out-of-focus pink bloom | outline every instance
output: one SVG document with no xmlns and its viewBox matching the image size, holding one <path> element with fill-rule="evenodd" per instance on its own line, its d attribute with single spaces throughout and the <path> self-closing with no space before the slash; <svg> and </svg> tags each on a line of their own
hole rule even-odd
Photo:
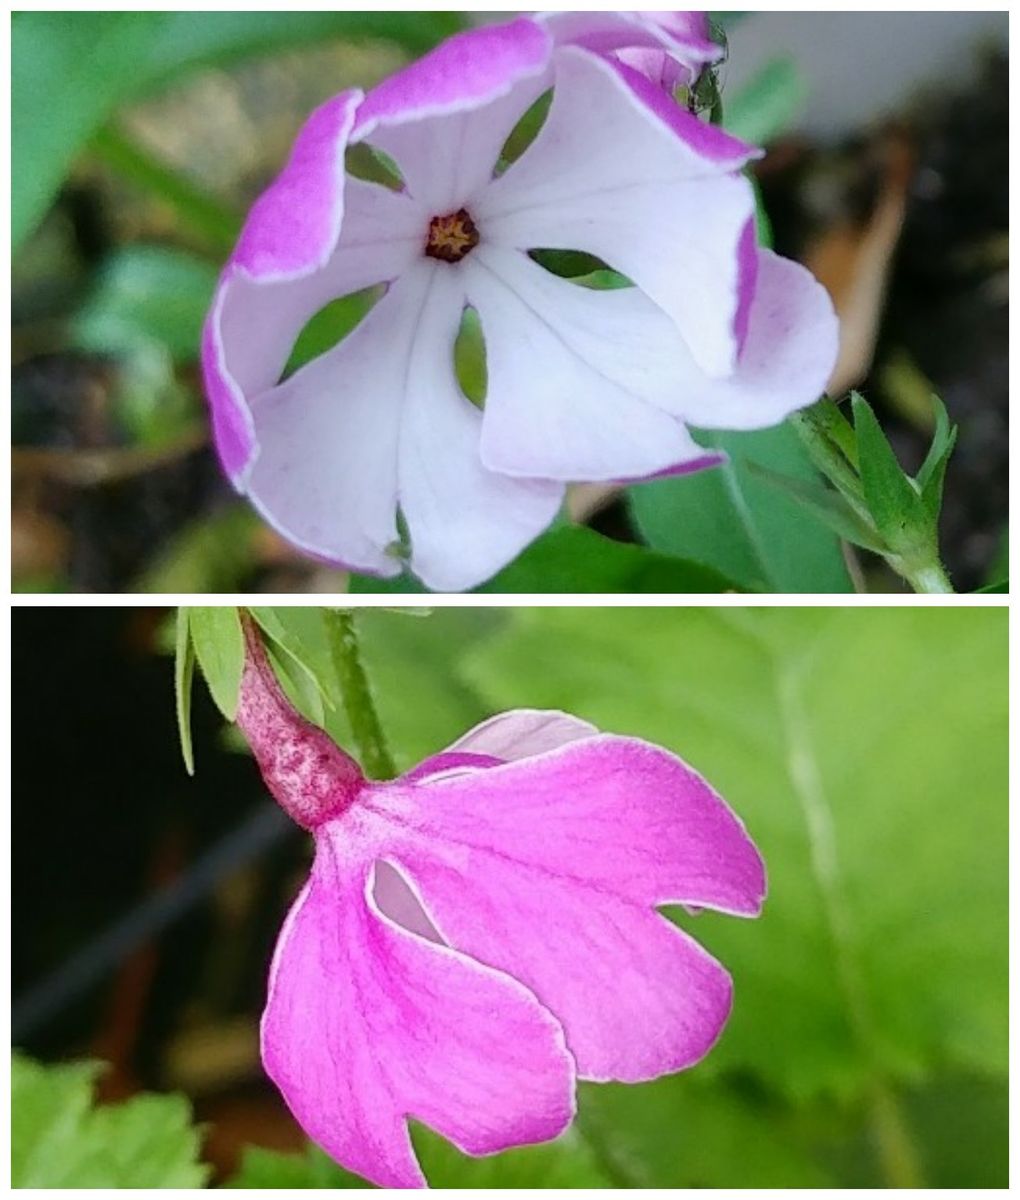
<svg viewBox="0 0 1020 1200">
<path fill-rule="evenodd" d="M 282 173 L 254 206 L 217 289 L 204 334 L 203 361 L 217 447 L 229 477 L 285 537 L 310 554 L 382 577 L 400 573 L 401 515 L 415 573 L 437 591 L 468 589 L 494 574 L 554 519 L 568 481 L 612 481 L 699 469 L 720 460 L 695 443 L 687 427 L 747 429 L 771 425 L 819 397 L 836 358 L 837 324 L 828 296 L 803 268 L 755 245 L 753 189 L 741 170 L 759 151 L 692 116 L 634 67 L 603 49 L 635 50 L 698 45 L 675 15 L 609 15 L 601 40 L 590 29 L 571 45 L 569 28 L 525 18 L 460 34 L 367 93 L 346 91 L 311 114 Z M 311 317 L 336 297 L 385 283 L 385 296 L 344 340 L 288 377 L 281 378 L 296 337 Z M 602 292 L 546 272 L 527 253 L 533 249 L 582 250 L 607 262 L 636 286 Z M 481 412 L 459 390 L 452 359 L 464 309 L 478 312 L 487 351 L 487 395 Z M 345 174 L 345 151 L 366 142 L 396 161 L 404 181 L 399 192 Z M 552 107 L 536 139 L 507 170 L 499 169 L 502 148 L 522 115 L 552 87 Z"/>
<path fill-rule="evenodd" d="M 699 12 L 551 12 L 536 14 L 535 19 L 544 24 L 558 44 L 573 44 L 613 57 L 638 71 L 658 86 L 671 93 L 678 87 L 692 85 L 706 66 L 715 62 L 722 56 L 723 48 L 711 38 L 707 14 Z"/>
<path fill-rule="evenodd" d="M 286 919 L 273 958 L 261 1033 L 263 1062 L 303 1129 L 342 1165 L 381 1186 L 411 1187 L 425 1184 L 408 1136 L 407 1118 L 419 1119 L 471 1155 L 556 1138 L 572 1121 L 576 1079 L 638 1081 L 687 1068 L 705 1056 L 718 1037 L 731 1008 L 731 980 L 721 965 L 655 909 L 668 903 L 751 916 L 758 914 L 766 888 L 763 863 L 740 822 L 704 780 L 673 754 L 637 739 L 604 735 L 586 723 L 561 713 L 520 710 L 494 717 L 406 775 L 389 783 L 371 783 L 327 735 L 301 718 L 282 694 L 254 628 L 246 622 L 247 656 L 237 717 L 275 799 L 316 839 L 312 873 Z"/>
</svg>

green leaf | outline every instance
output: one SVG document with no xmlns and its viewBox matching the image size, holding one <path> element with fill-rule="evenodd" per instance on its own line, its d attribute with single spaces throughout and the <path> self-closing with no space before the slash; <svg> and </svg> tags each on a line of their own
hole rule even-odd
<svg viewBox="0 0 1020 1200">
<path fill-rule="evenodd" d="M 324 701 L 333 708 L 340 698 L 335 696 L 336 684 L 330 660 L 330 652 L 322 609 L 317 607 L 274 607 L 254 606 L 248 609 L 259 625 L 272 640 L 304 674 Z"/>
<path fill-rule="evenodd" d="M 190 1106 L 183 1096 L 142 1094 L 122 1104 L 93 1108 L 93 1084 L 102 1067 L 95 1063 L 75 1063 L 46 1067 L 16 1052 L 11 1065 L 11 1183 L 14 1188 L 199 1188 L 205 1183 L 209 1169 L 198 1161 L 201 1137 L 193 1126 Z"/>
<path fill-rule="evenodd" d="M 195 660 L 189 621 L 189 609 L 181 605 L 177 610 L 175 656 L 175 690 L 177 725 L 182 754 L 188 775 L 194 775 L 194 758 L 191 731 L 191 701 Z"/>
<path fill-rule="evenodd" d="M 422 1167 L 431 1187 L 462 1189 L 610 1188 L 611 1183 L 602 1172 L 590 1148 L 575 1130 L 569 1130 L 553 1142 L 510 1150 L 494 1156 L 475 1158 L 463 1154 L 433 1132 L 421 1126 L 414 1126 L 413 1139 Z"/>
<path fill-rule="evenodd" d="M 733 972 L 737 1000 L 729 1027 L 704 1066 L 710 1071 L 738 1070 L 795 1102 L 825 1095 L 862 1103 L 877 1069 L 888 1081 L 917 1084 L 938 1068 L 1004 1075 L 1007 1061 L 1007 613 L 1001 609 L 582 609 L 512 609 L 503 632 L 468 656 L 463 673 L 494 709 L 525 705 L 568 710 L 611 731 L 641 736 L 680 753 L 715 786 L 746 822 L 769 867 L 769 896 L 760 921 L 741 921 L 711 913 L 677 918 Z"/>
<path fill-rule="evenodd" d="M 813 480 L 791 478 L 774 471 L 752 460 L 747 466 L 751 473 L 789 497 L 814 515 L 843 539 L 861 547 L 880 553 L 884 552 L 885 546 L 840 494 Z"/>
<path fill-rule="evenodd" d="M 269 1189 L 360 1189 L 366 1187 L 365 1180 L 342 1169 L 319 1148 L 309 1143 L 302 1155 L 286 1153 L 250 1146 L 245 1148 L 239 1169 L 226 1184 L 226 1188 Z"/>
<path fill-rule="evenodd" d="M 598 1150 L 621 1188 L 785 1188 L 826 1187 L 836 1182 L 814 1158 L 804 1140 L 795 1136 L 783 1111 L 772 1104 L 744 1097 L 736 1088 L 685 1072 L 640 1085 L 581 1085 L 579 1125 L 582 1132 Z"/>
<path fill-rule="evenodd" d="M 893 551 L 898 553 L 913 550 L 919 541 L 924 541 L 931 524 L 927 509 L 918 491 L 902 469 L 871 408 L 861 396 L 855 393 L 852 397 L 854 423 L 857 439 L 860 475 L 865 501 L 879 532 Z"/>
<path fill-rule="evenodd" d="M 937 521 L 941 509 L 944 480 L 948 462 L 956 443 L 959 428 L 951 424 L 945 405 L 937 395 L 931 397 L 935 412 L 935 430 L 932 442 L 925 460 L 916 477 L 922 500 L 932 520 Z"/>
<path fill-rule="evenodd" d="M 121 103 L 145 95 L 196 67 L 334 38 L 386 38 L 414 54 L 420 53 L 464 25 L 458 13 L 294 11 L 268 12 L 125 12 L 23 11 L 12 23 L 12 240 L 15 247 L 38 224 L 80 150 Z"/>
<path fill-rule="evenodd" d="M 203 322 L 215 287 L 216 271 L 210 264 L 184 251 L 153 246 L 129 246 L 116 251 L 107 259 L 93 289 L 74 318 L 71 333 L 76 346 L 107 353 L 131 351 L 154 342 L 166 348 L 177 363 L 193 362 L 197 356 Z"/>
<path fill-rule="evenodd" d="M 189 623 L 196 657 L 214 700 L 220 710 L 227 719 L 232 721 L 236 714 L 238 695 L 244 662 L 244 640 L 237 609 L 233 606 L 205 607 L 189 608 Z"/>
<path fill-rule="evenodd" d="M 743 140 L 755 145 L 765 145 L 785 133 L 807 100 L 809 90 L 806 79 L 793 58 L 779 58 L 764 67 L 736 93 L 727 92 L 724 124 L 727 130 Z"/>
<path fill-rule="evenodd" d="M 733 584 L 719 573 L 699 564 L 655 552 L 637 545 L 616 542 L 584 527 L 572 526 L 552 530 L 533 543 L 510 565 L 477 591 L 484 593 L 556 592 L 561 593 L 659 593 L 721 592 L 737 590 Z"/>
<path fill-rule="evenodd" d="M 422 1126 L 412 1127 L 414 1145 L 425 1174 L 432 1188 L 607 1188 L 610 1184 L 599 1170 L 589 1149 L 575 1132 L 569 1132 L 552 1143 L 518 1149 L 482 1158 L 473 1158 L 458 1151 L 439 1136 Z M 246 1148 L 240 1171 L 227 1183 L 230 1188 L 362 1188 L 367 1186 L 364 1180 L 342 1169 L 316 1147 L 310 1145 L 303 1155 L 282 1154 L 255 1148 Z"/>
<path fill-rule="evenodd" d="M 844 592 L 853 590 L 837 538 L 810 514 L 752 474 L 746 460 L 756 461 L 788 476 L 814 481 L 817 477 L 794 431 L 787 425 L 750 433 L 698 434 L 700 443 L 726 451 L 731 458 L 726 464 L 688 476 L 645 482 L 629 489 L 631 511 L 644 540 L 654 549 L 712 567 L 744 590 L 771 592 Z"/>
</svg>

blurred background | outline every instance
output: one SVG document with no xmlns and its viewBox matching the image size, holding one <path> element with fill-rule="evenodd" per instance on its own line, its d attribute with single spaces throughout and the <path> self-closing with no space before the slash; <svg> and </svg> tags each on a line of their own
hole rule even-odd
<svg viewBox="0 0 1020 1200">
<path fill-rule="evenodd" d="M 208 440 L 196 360 L 200 327 L 215 280 L 249 204 L 282 165 L 295 132 L 313 106 L 344 87 L 374 83 L 474 17 L 454 13 L 33 13 L 16 13 L 13 22 L 13 563 L 15 586 L 22 591 L 340 591 L 347 579 L 295 554 L 235 497 L 221 476 Z M 946 484 L 942 539 L 949 570 L 961 591 L 999 581 L 1005 573 L 1007 339 L 1007 14 L 963 13 L 716 14 L 731 46 L 720 74 L 727 124 L 771 150 L 756 172 L 779 251 L 805 260 L 830 289 L 842 316 L 844 345 L 833 393 L 858 385 L 876 407 L 907 469 L 919 466 L 931 434 L 930 393 L 939 392 L 962 431 Z M 641 491 L 581 487 L 571 498 L 571 517 L 618 542 L 646 537 L 661 549 Z M 902 584 L 863 554 L 863 575 L 872 590 L 898 590 Z M 680 490 L 680 524 L 698 519 Z M 786 502 L 763 494 L 760 505 Z"/>
<path fill-rule="evenodd" d="M 436 751 L 491 712 L 514 706 L 561 707 L 614 732 L 642 735 L 681 754 L 717 787 L 746 822 L 769 866 L 770 896 L 760 921 L 671 913 L 732 970 L 735 1011 L 717 1050 L 693 1071 L 637 1087 L 584 1085 L 576 1130 L 558 1144 L 471 1161 L 420 1129 L 415 1135 L 432 1183 L 449 1186 L 742 1187 L 860 1186 L 1005 1187 L 1007 1182 L 1007 614 L 1005 609 L 551 609 L 359 611 L 356 621 L 383 723 L 400 770 Z M 174 725 L 173 613 L 158 609 L 15 609 L 13 615 L 13 1045 L 48 1068 L 19 1059 L 13 1104 L 15 1185 L 134 1186 L 353 1186 L 357 1183 L 311 1151 L 258 1064 L 257 1027 L 273 940 L 309 866 L 309 841 L 267 799 L 255 766 L 196 680 L 192 718 L 197 775 L 185 775 Z M 305 645 L 327 683 L 323 717 L 336 738 L 351 747 L 323 644 L 319 610 L 275 609 L 278 621 Z M 109 1064 L 103 1073 L 66 1065 L 82 1059 Z M 103 1104 L 90 1113 L 90 1077 Z"/>
</svg>

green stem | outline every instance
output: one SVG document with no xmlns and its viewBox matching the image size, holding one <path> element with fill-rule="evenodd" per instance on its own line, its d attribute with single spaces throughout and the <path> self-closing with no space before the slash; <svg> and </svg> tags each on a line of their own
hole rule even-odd
<svg viewBox="0 0 1020 1200">
<path fill-rule="evenodd" d="M 216 252 L 226 254 L 233 248 L 241 228 L 241 218 L 231 208 L 177 172 L 112 125 L 108 125 L 97 133 L 90 144 L 92 150 L 98 157 L 124 177 L 173 205 L 186 223 L 206 240 Z"/>
<path fill-rule="evenodd" d="M 882 1175 L 888 1187 L 900 1189 L 920 1189 L 925 1186 L 923 1172 L 919 1157 L 898 1098 L 883 1082 L 877 1080 L 872 1099 L 871 1118 Z"/>
<path fill-rule="evenodd" d="M 395 765 L 388 749 L 363 665 L 352 611 L 342 609 L 325 609 L 325 616 L 334 668 L 339 678 L 344 708 L 351 726 L 362 766 L 368 776 L 375 779 L 392 778 L 396 773 Z"/>
<path fill-rule="evenodd" d="M 919 567 L 908 567 L 897 559 L 890 563 L 918 594 L 954 594 L 955 590 L 945 571 L 938 561 L 927 563 Z"/>
</svg>

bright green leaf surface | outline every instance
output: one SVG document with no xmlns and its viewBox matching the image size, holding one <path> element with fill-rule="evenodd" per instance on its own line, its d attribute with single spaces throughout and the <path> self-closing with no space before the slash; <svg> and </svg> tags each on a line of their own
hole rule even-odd
<svg viewBox="0 0 1020 1200">
<path fill-rule="evenodd" d="M 614 731 L 645 736 L 678 751 L 709 778 L 747 822 L 769 865 L 770 895 L 761 921 L 740 921 L 708 913 L 682 920 L 734 971 L 737 1004 L 728 1030 L 708 1062 L 712 1070 L 741 1069 L 795 1100 L 829 1094 L 857 1100 L 867 1092 L 875 1061 L 892 1081 L 916 1080 L 939 1064 L 999 1075 L 1006 1067 L 1006 613 L 996 609 L 598 610 L 517 610 L 507 631 L 471 656 L 466 674 L 495 708 L 522 704 L 564 708 Z"/>
<path fill-rule="evenodd" d="M 101 1069 L 97 1063 L 73 1063 L 47 1068 L 17 1053 L 12 1059 L 11 1181 L 14 1188 L 198 1188 L 204 1184 L 209 1170 L 198 1161 L 201 1137 L 192 1124 L 190 1105 L 182 1096 L 143 1094 L 121 1104 L 93 1108 L 93 1084 Z"/>
<path fill-rule="evenodd" d="M 614 541 L 584 527 L 574 526 L 553 529 L 524 550 L 518 559 L 477 591 L 495 593 L 558 592 L 569 593 L 699 593 L 737 590 L 731 582 L 716 571 L 699 564 L 652 551 L 644 547 Z"/>
<path fill-rule="evenodd" d="M 837 537 L 808 512 L 749 471 L 743 459 L 751 459 L 787 476 L 813 481 L 818 479 L 794 431 L 787 425 L 751 433 L 699 434 L 699 442 L 728 451 L 729 463 L 689 476 L 645 482 L 629 489 L 631 509 L 642 536 L 653 549 L 710 566 L 746 590 L 785 593 L 850 592 L 851 586 Z"/>
<path fill-rule="evenodd" d="M 12 22 L 12 239 L 15 247 L 38 223 L 80 150 L 120 103 L 145 94 L 201 65 L 337 38 L 383 38 L 393 40 L 412 54 L 419 54 L 463 24 L 459 13 L 339 12 L 325 10 L 313 12 L 125 12 L 20 12 Z"/>
<path fill-rule="evenodd" d="M 583 1085 L 580 1103 L 580 1127 L 620 1186 L 655 1188 L 747 1188 L 824 1187 L 834 1182 L 807 1150 L 775 1116 L 775 1107 L 749 1101 L 725 1085 L 684 1073 L 641 1085 Z"/>
<path fill-rule="evenodd" d="M 244 642 L 237 610 L 233 606 L 221 607 L 204 606 L 189 608 L 189 622 L 196 658 L 216 704 L 228 720 L 233 720 L 236 711 L 244 658 Z"/>
</svg>

